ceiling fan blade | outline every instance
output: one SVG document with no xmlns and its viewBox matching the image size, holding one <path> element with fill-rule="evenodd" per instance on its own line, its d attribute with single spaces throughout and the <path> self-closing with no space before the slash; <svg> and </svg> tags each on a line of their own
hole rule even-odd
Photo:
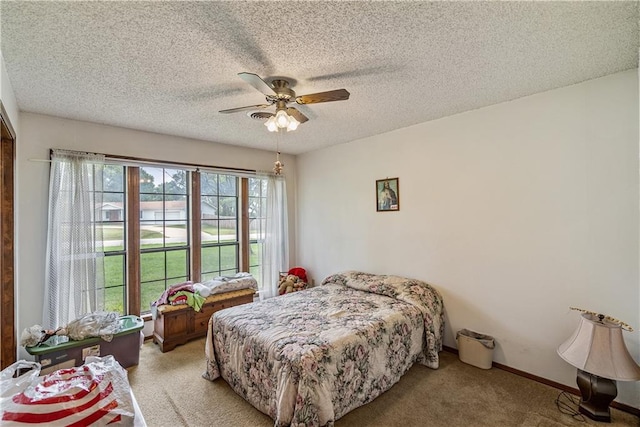
<svg viewBox="0 0 640 427">
<path fill-rule="evenodd" d="M 276 94 L 275 90 L 257 75 L 252 73 L 242 72 L 237 75 L 246 82 L 262 93 L 266 95 Z"/>
<path fill-rule="evenodd" d="M 305 115 L 298 110 L 292 107 L 288 107 L 286 111 L 288 115 L 289 115 L 295 118 L 301 124 L 309 120 Z"/>
<path fill-rule="evenodd" d="M 350 93 L 345 89 L 339 89 L 330 91 L 304 95 L 296 97 L 296 102 L 299 104 L 308 104 L 326 102 L 345 100 L 349 100 Z"/>
<path fill-rule="evenodd" d="M 254 109 L 258 109 L 270 107 L 273 104 L 257 104 L 259 105 L 254 105 L 242 107 L 234 108 L 230 109 L 220 110 L 219 113 L 222 113 L 226 114 L 228 113 L 232 113 Z"/>
</svg>

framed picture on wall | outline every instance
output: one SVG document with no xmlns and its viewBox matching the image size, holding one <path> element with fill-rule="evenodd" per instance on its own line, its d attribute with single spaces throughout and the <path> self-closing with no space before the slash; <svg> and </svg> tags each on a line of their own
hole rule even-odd
<svg viewBox="0 0 640 427">
<path fill-rule="evenodd" d="M 399 178 L 388 178 L 384 179 L 376 180 L 376 201 L 377 211 L 399 211 Z"/>
</svg>

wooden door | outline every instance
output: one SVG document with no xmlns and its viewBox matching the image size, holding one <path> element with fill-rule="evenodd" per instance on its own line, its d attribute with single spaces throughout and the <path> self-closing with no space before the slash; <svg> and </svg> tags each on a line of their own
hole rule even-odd
<svg viewBox="0 0 640 427">
<path fill-rule="evenodd" d="M 3 105 L 0 101 L 0 124 L 1 132 L 0 155 L 0 234 L 1 238 L 0 259 L 0 368 L 3 369 L 16 361 L 16 351 L 17 347 L 15 325 L 15 310 L 14 301 L 15 297 L 14 280 L 14 185 L 15 163 L 15 134 Z"/>
</svg>

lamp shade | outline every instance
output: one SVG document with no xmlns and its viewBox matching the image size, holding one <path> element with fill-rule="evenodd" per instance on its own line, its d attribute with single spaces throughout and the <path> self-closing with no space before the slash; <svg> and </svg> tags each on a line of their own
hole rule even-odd
<svg viewBox="0 0 640 427">
<path fill-rule="evenodd" d="M 640 380 L 640 366 L 637 365 L 625 346 L 621 326 L 585 312 L 581 317 L 578 327 L 572 336 L 557 349 L 559 356 L 572 365 L 583 371 L 602 377 L 622 381 L 633 381 Z"/>
</svg>

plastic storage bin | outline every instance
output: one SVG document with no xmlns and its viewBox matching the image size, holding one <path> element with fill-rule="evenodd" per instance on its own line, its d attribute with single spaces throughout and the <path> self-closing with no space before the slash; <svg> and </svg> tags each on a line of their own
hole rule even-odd
<svg viewBox="0 0 640 427">
<path fill-rule="evenodd" d="M 78 341 L 63 339 L 67 337 L 53 337 L 38 346 L 26 347 L 28 353 L 35 356 L 35 360 L 42 365 L 41 376 L 59 369 L 68 368 L 82 365 L 87 356 L 100 356 L 113 355 L 120 365 L 125 368 L 138 364 L 141 344 L 141 337 L 140 332 L 145 324 L 140 317 L 132 315 L 120 317 L 121 327 L 120 332 L 114 335 L 110 342 L 105 341 L 98 337 L 93 337 Z"/>
<path fill-rule="evenodd" d="M 463 362 L 477 367 L 483 369 L 489 369 L 492 367 L 493 353 L 495 342 L 493 337 L 475 332 L 465 329 L 461 329 L 456 335 L 459 355 L 459 359 Z"/>
</svg>

